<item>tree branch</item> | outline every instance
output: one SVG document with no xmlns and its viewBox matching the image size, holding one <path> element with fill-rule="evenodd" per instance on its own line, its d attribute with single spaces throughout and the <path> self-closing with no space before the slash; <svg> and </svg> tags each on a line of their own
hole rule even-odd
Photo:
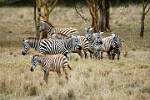
<svg viewBox="0 0 150 100">
<path fill-rule="evenodd" d="M 74 0 L 74 4 L 75 6 L 74 7 L 78 15 L 85 21 L 87 21 L 87 18 L 86 18 L 80 14 L 80 13 L 77 8 L 75 0 Z"/>
<path fill-rule="evenodd" d="M 147 10 L 146 12 L 145 10 L 145 15 L 149 12 L 150 8 L 150 5 L 148 9 Z"/>
<path fill-rule="evenodd" d="M 49 15 L 53 10 L 54 8 L 57 3 L 58 0 L 54 0 L 54 2 L 51 6 L 50 4 L 51 8 L 49 11 Z"/>
</svg>

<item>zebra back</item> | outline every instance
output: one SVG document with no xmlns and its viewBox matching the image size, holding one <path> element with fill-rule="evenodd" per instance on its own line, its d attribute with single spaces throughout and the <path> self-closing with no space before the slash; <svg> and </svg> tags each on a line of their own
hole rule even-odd
<svg viewBox="0 0 150 100">
<path fill-rule="evenodd" d="M 75 38 L 61 39 L 43 39 L 40 43 L 40 52 L 42 53 L 57 54 L 63 54 L 70 53 L 70 52 L 79 48 L 80 48 L 80 41 L 77 37 Z"/>
</svg>

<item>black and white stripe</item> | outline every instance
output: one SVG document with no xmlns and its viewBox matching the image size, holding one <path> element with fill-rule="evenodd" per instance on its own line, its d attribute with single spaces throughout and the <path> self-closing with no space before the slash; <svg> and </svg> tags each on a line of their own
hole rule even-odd
<svg viewBox="0 0 150 100">
<path fill-rule="evenodd" d="M 119 59 L 120 53 L 121 44 L 121 40 L 119 39 L 120 38 L 115 35 L 115 34 L 111 34 L 113 35 L 106 37 L 102 39 L 103 45 L 102 43 L 101 54 L 101 58 L 103 58 L 103 52 L 107 52 L 107 53 L 109 57 L 109 59 L 114 59 L 115 54 L 119 55 L 118 56 L 117 58 Z"/>
<path fill-rule="evenodd" d="M 32 48 L 36 50 L 37 51 L 39 51 L 39 47 L 41 40 L 34 37 L 27 37 L 29 38 L 24 38 L 22 42 L 22 55 L 26 55 L 30 48 Z"/>
<path fill-rule="evenodd" d="M 71 37 L 73 38 L 63 39 L 42 39 L 40 43 L 39 49 L 41 53 L 46 54 L 44 53 L 53 54 L 64 54 L 67 58 L 67 54 L 73 51 L 79 50 L 81 49 L 80 42 L 79 38 L 77 37 Z"/>
<path fill-rule="evenodd" d="M 71 51 L 76 51 L 81 50 L 80 41 L 81 40 L 77 37 L 72 37 L 65 39 L 39 39 L 31 37 L 23 39 L 22 46 L 22 55 L 26 55 L 30 48 L 34 48 L 35 50 L 40 52 L 44 54 L 48 53 L 49 54 L 65 54 L 63 55 L 67 56 L 67 54 L 73 52 Z"/>
<path fill-rule="evenodd" d="M 86 38 L 89 42 L 89 47 L 92 52 L 91 54 L 90 52 L 90 57 L 93 58 L 94 57 L 98 59 L 100 59 L 100 53 L 99 53 L 101 48 L 102 42 L 103 44 L 102 39 L 101 33 L 102 35 L 102 33 L 97 32 L 99 33 L 93 33 L 93 28 L 89 27 L 90 28 L 85 28 L 85 36 Z"/>
<path fill-rule="evenodd" d="M 45 55 L 37 54 L 33 56 L 32 59 L 32 64 L 31 71 L 33 72 L 37 65 L 38 64 L 42 66 L 43 67 L 44 75 L 44 79 L 47 84 L 48 80 L 49 71 L 57 72 L 57 73 L 60 77 L 63 71 L 64 72 L 67 80 L 68 80 L 68 75 L 67 71 L 68 69 L 71 70 L 71 68 L 68 62 L 68 60 L 65 56 L 61 54 L 53 55 Z"/>
<path fill-rule="evenodd" d="M 56 28 L 51 24 L 45 21 L 41 21 L 40 24 L 40 29 L 39 27 L 40 32 L 44 32 L 48 34 L 49 37 L 59 38 L 60 39 L 68 37 L 71 37 L 72 35 L 76 36 L 79 35 L 79 31 L 78 33 L 77 29 L 73 28 Z"/>
</svg>

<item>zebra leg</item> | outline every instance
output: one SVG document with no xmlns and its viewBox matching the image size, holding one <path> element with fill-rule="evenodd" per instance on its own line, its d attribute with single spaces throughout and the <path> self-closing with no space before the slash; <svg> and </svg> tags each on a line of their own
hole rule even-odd
<svg viewBox="0 0 150 100">
<path fill-rule="evenodd" d="M 92 60 L 93 56 L 93 53 L 90 53 L 90 57 Z"/>
<path fill-rule="evenodd" d="M 101 50 L 101 59 L 103 59 L 103 52 Z"/>
<path fill-rule="evenodd" d="M 65 74 L 65 77 L 67 81 L 68 79 L 68 74 L 66 70 L 64 70 Z"/>
<path fill-rule="evenodd" d="M 44 72 L 44 78 L 43 78 L 46 83 L 48 83 L 48 78 L 49 72 L 45 71 Z"/>
<path fill-rule="evenodd" d="M 110 51 L 107 51 L 108 58 L 111 59 L 111 56 Z"/>
<path fill-rule="evenodd" d="M 62 76 L 61 71 L 57 71 L 58 77 L 61 77 Z"/>
<path fill-rule="evenodd" d="M 85 50 L 84 53 L 85 59 L 87 59 L 87 52 Z"/>
<path fill-rule="evenodd" d="M 115 59 L 115 55 L 117 54 L 113 53 L 111 55 L 111 59 L 114 60 Z"/>
<path fill-rule="evenodd" d="M 117 60 L 121 59 L 120 58 L 120 51 L 118 51 L 117 56 Z"/>
<path fill-rule="evenodd" d="M 80 49 L 78 53 L 81 58 L 83 58 L 83 55 L 81 50 Z"/>
</svg>

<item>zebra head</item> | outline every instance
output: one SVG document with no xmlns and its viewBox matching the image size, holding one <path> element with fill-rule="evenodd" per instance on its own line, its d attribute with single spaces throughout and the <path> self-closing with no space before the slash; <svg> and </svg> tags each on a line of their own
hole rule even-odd
<svg viewBox="0 0 150 100">
<path fill-rule="evenodd" d="M 39 31 L 42 32 L 48 33 L 51 32 L 51 31 L 53 27 L 54 26 L 49 23 L 45 21 L 40 21 L 39 27 Z"/>
<path fill-rule="evenodd" d="M 89 42 L 90 41 L 91 41 L 93 37 L 93 32 L 94 32 L 92 27 L 88 27 L 90 28 L 85 28 L 85 36 Z"/>
<path fill-rule="evenodd" d="M 112 36 L 112 41 L 111 45 L 113 48 L 117 48 L 121 47 L 121 39 L 120 39 L 118 35 L 117 37 L 117 35 L 113 33 Z"/>
<path fill-rule="evenodd" d="M 35 55 L 32 57 L 31 64 L 32 62 L 32 66 L 30 70 L 32 71 L 30 72 L 33 72 L 37 65 L 39 61 L 39 56 L 41 55 Z"/>
<path fill-rule="evenodd" d="M 76 50 L 81 50 L 82 46 L 81 48 L 80 37 L 78 36 L 71 36 L 70 42 L 71 40 L 72 48 L 73 50 L 78 49 Z"/>
<path fill-rule="evenodd" d="M 101 34 L 103 33 L 101 33 L 97 32 L 99 33 L 94 33 L 95 37 L 95 42 L 100 45 L 102 45 L 103 44 L 102 39 L 102 38 Z"/>
<path fill-rule="evenodd" d="M 26 55 L 30 47 L 29 40 L 27 39 L 23 39 L 22 44 L 22 55 Z"/>
<path fill-rule="evenodd" d="M 97 32 L 99 33 L 94 33 L 93 36 L 94 38 L 93 47 L 95 51 L 99 52 L 102 46 L 103 42 L 102 43 L 102 38 L 101 33 Z"/>
</svg>

